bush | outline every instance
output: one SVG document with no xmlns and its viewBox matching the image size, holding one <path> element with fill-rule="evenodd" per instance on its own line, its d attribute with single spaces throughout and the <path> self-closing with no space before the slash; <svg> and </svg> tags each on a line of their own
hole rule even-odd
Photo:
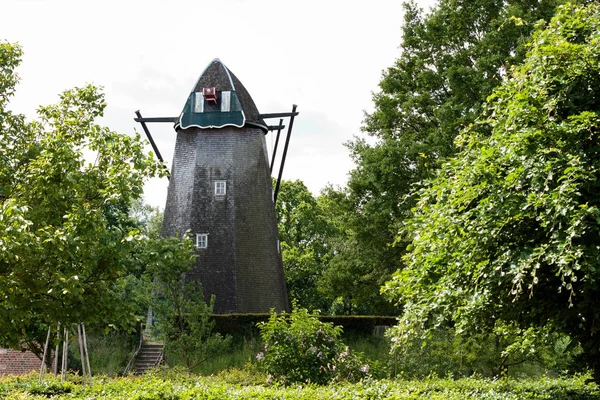
<svg viewBox="0 0 600 400">
<path fill-rule="evenodd" d="M 264 351 L 256 354 L 260 364 L 272 379 L 285 383 L 303 382 L 308 383 L 324 384 L 334 380 L 357 381 L 368 375 L 369 366 L 362 363 L 360 354 L 351 354 L 349 348 L 341 340 L 342 328 L 331 323 L 323 323 L 305 309 L 298 309 L 294 304 L 293 311 L 289 314 L 283 313 L 279 315 L 272 311 L 269 320 L 258 324 L 261 336 L 265 346 Z"/>
<path fill-rule="evenodd" d="M 273 385 L 255 384 L 259 374 L 254 378 L 245 376 L 244 372 L 237 371 L 230 375 L 205 377 L 189 376 L 184 368 L 175 374 L 159 375 L 153 372 L 140 377 L 112 378 L 96 376 L 91 385 L 71 382 L 73 375 L 68 375 L 68 382 L 62 383 L 50 375 L 45 376 L 45 383 L 40 384 L 36 373 L 21 377 L 0 376 L 0 398 L 25 400 L 56 399 L 109 399 L 113 400 L 217 399 L 221 400 L 270 399 L 304 400 L 309 399 L 349 400 L 354 399 L 442 400 L 539 400 L 543 399 L 562 400 L 588 400 L 600 398 L 600 391 L 596 383 L 585 383 L 590 374 L 567 378 L 555 378 L 517 379 L 507 378 L 496 380 L 476 378 L 465 378 L 458 380 L 431 378 L 418 381 L 365 379 L 358 383 L 333 383 L 327 386 L 307 385 L 296 385 L 284 387 Z"/>
<path fill-rule="evenodd" d="M 538 377 L 544 375 L 556 375 L 565 373 L 584 372 L 585 363 L 576 364 L 577 357 L 581 351 L 579 346 L 566 336 L 538 330 L 533 333 L 506 329 L 487 334 L 480 333 L 469 336 L 457 334 L 453 328 L 439 328 L 430 331 L 427 339 L 416 335 L 404 346 L 395 348 L 390 359 L 390 376 L 400 375 L 407 379 L 422 379 L 433 374 L 438 376 L 458 378 L 471 376 L 475 374 L 485 377 L 511 376 L 516 377 Z"/>
</svg>

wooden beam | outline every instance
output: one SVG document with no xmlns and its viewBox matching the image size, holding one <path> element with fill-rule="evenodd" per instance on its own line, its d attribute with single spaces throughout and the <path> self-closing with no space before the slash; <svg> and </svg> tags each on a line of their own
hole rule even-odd
<svg viewBox="0 0 600 400">
<path fill-rule="evenodd" d="M 281 130 L 282 130 L 284 126 L 282 125 L 283 119 L 280 119 L 279 126 L 278 126 L 276 139 L 274 149 L 270 166 L 270 173 L 272 173 L 278 146 Z"/>
<path fill-rule="evenodd" d="M 272 118 L 291 117 L 297 116 L 300 113 L 292 111 L 294 112 L 275 113 L 263 114 L 259 114 L 258 117 L 261 118 L 265 119 Z"/>
<path fill-rule="evenodd" d="M 141 116 L 137 116 L 139 117 L 133 119 L 137 122 L 143 123 L 150 122 L 168 122 L 173 123 L 177 122 L 178 118 L 179 117 L 150 117 L 142 118 Z"/>
<path fill-rule="evenodd" d="M 294 104 L 292 109 L 291 115 L 283 154 L 279 172 L 278 179 L 276 185 L 274 196 L 274 203 L 276 203 L 279 190 L 283 172 L 285 162 L 293 125 L 295 115 L 299 115 L 296 111 L 297 106 L 298 105 Z"/>
<path fill-rule="evenodd" d="M 154 151 L 157 157 L 160 161 L 167 172 L 167 177 L 170 181 L 170 174 L 165 164 L 160 152 L 157 147 L 150 133 L 148 128 L 145 123 L 148 118 L 143 118 L 139 110 L 135 112 L 138 118 L 133 119 L 140 123 Z"/>
</svg>

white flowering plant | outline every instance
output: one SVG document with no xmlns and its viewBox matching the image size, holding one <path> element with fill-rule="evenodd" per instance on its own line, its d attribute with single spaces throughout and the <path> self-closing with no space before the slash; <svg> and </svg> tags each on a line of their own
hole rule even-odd
<svg viewBox="0 0 600 400">
<path fill-rule="evenodd" d="M 311 315 L 308 310 L 294 306 L 292 312 L 278 314 L 272 311 L 269 320 L 258 324 L 265 350 L 256 355 L 259 365 L 269 374 L 270 380 L 285 383 L 303 382 L 308 383 L 325 384 L 331 381 L 357 381 L 369 375 L 369 366 L 362 361 L 362 354 L 351 353 L 349 347 L 342 342 L 341 337 L 343 332 L 341 327 L 319 321 L 316 315 Z"/>
</svg>

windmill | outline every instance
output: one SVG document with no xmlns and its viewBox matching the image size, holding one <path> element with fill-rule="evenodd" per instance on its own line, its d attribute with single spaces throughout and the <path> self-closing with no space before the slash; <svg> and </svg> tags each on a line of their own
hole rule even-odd
<svg viewBox="0 0 600 400">
<path fill-rule="evenodd" d="M 173 123 L 177 134 L 162 231 L 163 235 L 172 236 L 191 231 L 196 242 L 197 260 L 185 278 L 202 283 L 206 300 L 215 295 L 214 313 L 264 313 L 271 309 L 288 310 L 288 301 L 278 237 L 275 206 L 284 167 L 297 106 L 293 105 L 291 112 L 260 114 L 253 100 L 241 82 L 219 59 L 215 59 L 202 72 L 188 97 L 182 112 L 178 117 L 144 118 L 138 110 L 135 120 L 140 123 L 159 159 L 163 161 L 146 124 L 157 122 Z M 284 125 L 283 118 L 289 118 L 287 133 L 275 189 L 272 188 L 271 174 Z M 269 162 L 265 136 L 269 131 L 276 131 L 276 144 Z M 267 125 L 265 119 L 280 118 L 278 125 Z"/>
</svg>

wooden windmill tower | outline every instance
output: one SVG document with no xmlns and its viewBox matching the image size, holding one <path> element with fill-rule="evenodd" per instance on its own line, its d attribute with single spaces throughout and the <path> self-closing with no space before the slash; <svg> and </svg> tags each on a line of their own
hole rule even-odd
<svg viewBox="0 0 600 400">
<path fill-rule="evenodd" d="M 145 123 L 150 122 L 174 122 L 177 135 L 164 218 L 163 235 L 173 236 L 191 231 L 196 242 L 197 258 L 192 270 L 186 274 L 186 279 L 202 282 L 206 299 L 215 294 L 215 313 L 256 313 L 267 312 L 271 309 L 288 310 L 288 301 L 279 243 L 274 204 L 284 164 L 296 106 L 291 113 L 260 114 L 252 98 L 239 80 L 219 59 L 215 59 L 205 69 L 194 86 L 179 118 L 142 118 L 138 111 L 136 121 L 140 122 L 159 156 Z M 269 130 L 277 130 L 277 140 L 284 125 L 268 126 L 264 119 L 290 116 L 286 144 L 275 192 L 272 187 L 271 174 L 274 158 L 269 162 L 265 136 Z"/>
</svg>

